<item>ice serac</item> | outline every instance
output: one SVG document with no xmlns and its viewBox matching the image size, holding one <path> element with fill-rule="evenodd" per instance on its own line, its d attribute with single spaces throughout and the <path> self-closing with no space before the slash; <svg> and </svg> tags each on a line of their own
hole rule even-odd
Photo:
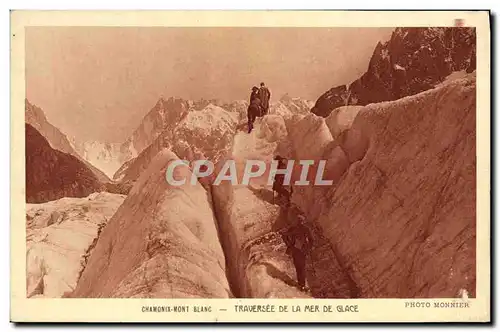
<svg viewBox="0 0 500 332">
<path fill-rule="evenodd" d="M 34 128 L 26 122 L 25 127 L 26 146 L 25 144 L 26 166 L 26 201 L 29 203 L 39 203 L 58 199 L 64 197 L 84 197 L 94 192 L 102 191 L 103 186 L 92 171 L 80 160 L 71 154 L 62 152 L 52 148 L 47 140 Z"/>
<path fill-rule="evenodd" d="M 279 233 L 286 225 L 286 212 L 273 202 L 273 195 L 270 187 L 266 187 L 267 177 L 251 180 L 249 185 L 231 185 L 229 181 L 224 181 L 219 185 L 212 185 L 213 200 L 221 236 L 221 242 L 224 248 L 228 265 L 228 275 L 235 295 L 239 297 L 270 298 L 304 298 L 310 296 L 298 290 L 292 259 L 285 253 L 286 247 Z M 235 160 L 240 184 L 246 159 L 262 160 L 268 163 L 272 158 L 279 141 L 285 138 L 287 133 L 282 118 L 276 115 L 269 115 L 257 119 L 254 130 L 250 135 L 245 132 L 240 132 L 236 134 L 231 152 L 227 158 Z"/>
<path fill-rule="evenodd" d="M 389 41 L 377 45 L 369 62 L 367 71 L 360 77 L 348 86 L 342 85 L 331 89 L 320 96 L 312 110 L 314 114 L 325 117 L 335 108 L 348 105 L 365 105 L 378 102 L 394 100 L 419 93 L 432 88 L 441 82 L 454 71 L 465 71 L 470 74 L 476 67 L 476 36 L 475 29 L 467 27 L 459 28 L 396 28 Z"/>
<path fill-rule="evenodd" d="M 332 111 L 329 116 L 325 120 L 327 125 L 334 139 L 335 139 L 346 130 L 350 128 L 359 111 L 364 107 L 360 106 L 342 106 Z"/>
<path fill-rule="evenodd" d="M 99 230 L 103 228 L 119 206 L 124 201 L 124 196 L 102 192 L 103 193 L 95 193 L 83 198 L 62 198 L 58 200 L 39 204 L 27 204 L 26 214 L 27 222 L 27 252 L 26 258 L 27 268 L 27 297 L 42 297 L 55 298 L 62 297 L 64 293 L 72 291 L 75 287 L 81 272 L 97 238 Z"/>
<path fill-rule="evenodd" d="M 353 122 L 337 138 L 326 145 L 322 155 L 328 159 L 327 171 L 335 178 L 333 187 L 317 188 L 313 192 L 295 191 L 293 200 L 303 207 L 309 218 L 321 227 L 342 268 L 351 278 L 361 297 L 394 298 L 434 297 L 443 298 L 457 297 L 464 288 L 471 296 L 475 296 L 476 282 L 475 268 L 476 246 L 476 139 L 476 86 L 474 73 L 464 78 L 453 80 L 436 88 L 395 101 L 368 105 L 359 110 Z M 306 132 L 304 137 L 292 137 L 295 146 L 305 146 L 318 140 L 314 134 Z M 329 276 L 324 274 L 325 283 Z"/>
<path fill-rule="evenodd" d="M 308 159 L 317 160 L 321 157 L 321 153 L 325 147 L 332 139 L 332 134 L 326 124 L 324 119 L 316 116 L 313 114 L 309 114 L 303 118 L 292 126 L 289 126 L 289 136 L 292 140 L 293 149 L 296 157 L 300 160 L 307 160 Z M 301 140 L 308 137 L 314 137 L 314 141 L 305 139 L 306 140 Z"/>
<path fill-rule="evenodd" d="M 207 191 L 198 183 L 194 185 L 172 186 L 167 183 L 165 174 L 168 163 L 179 158 L 171 151 L 163 149 L 154 159 L 138 180 L 123 203 L 104 229 L 75 290 L 69 297 L 170 298 L 226 298 L 231 296 L 225 272 L 225 259 L 219 242 L 217 230 Z M 175 179 L 190 178 L 191 174 L 187 165 L 176 167 Z"/>
<path fill-rule="evenodd" d="M 25 98 L 25 122 L 27 123 L 37 130 L 48 142 L 53 149 L 72 155 L 84 163 L 95 175 L 99 181 L 104 183 L 110 181 L 107 175 L 99 169 L 86 160 L 76 152 L 68 138 L 57 128 L 48 121 L 42 109 L 32 104 Z"/>
</svg>

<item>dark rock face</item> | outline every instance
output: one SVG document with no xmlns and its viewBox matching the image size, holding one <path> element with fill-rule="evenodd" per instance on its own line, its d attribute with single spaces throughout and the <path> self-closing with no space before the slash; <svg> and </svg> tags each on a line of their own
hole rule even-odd
<svg viewBox="0 0 500 332">
<path fill-rule="evenodd" d="M 344 85 L 330 89 L 319 98 L 311 111 L 317 115 L 325 117 L 335 108 L 348 105 L 365 105 L 378 102 L 398 99 L 407 96 L 416 94 L 429 89 L 441 82 L 452 72 L 463 70 L 470 73 L 476 69 L 476 34 L 474 28 L 396 28 L 389 41 L 377 45 L 370 60 L 367 72 L 350 84 L 348 88 Z"/>
<path fill-rule="evenodd" d="M 325 117 L 329 115 L 329 114 L 333 109 L 347 104 L 346 100 L 347 94 L 347 89 L 346 85 L 342 85 L 333 88 L 328 91 L 319 98 L 316 103 L 311 112 L 317 115 Z"/>
<path fill-rule="evenodd" d="M 45 137 L 29 124 L 25 124 L 26 148 L 26 203 L 38 203 L 55 200 L 64 197 L 85 197 L 94 192 L 101 191 L 102 185 L 94 174 L 86 165 L 73 155 L 56 150 L 52 148 Z"/>
</svg>

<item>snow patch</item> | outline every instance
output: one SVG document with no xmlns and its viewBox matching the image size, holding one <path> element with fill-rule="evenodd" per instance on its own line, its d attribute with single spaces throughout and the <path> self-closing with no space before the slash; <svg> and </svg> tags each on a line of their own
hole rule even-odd
<svg viewBox="0 0 500 332">
<path fill-rule="evenodd" d="M 406 68 L 403 67 L 398 64 L 394 64 L 394 69 L 397 70 L 406 71 Z"/>
</svg>

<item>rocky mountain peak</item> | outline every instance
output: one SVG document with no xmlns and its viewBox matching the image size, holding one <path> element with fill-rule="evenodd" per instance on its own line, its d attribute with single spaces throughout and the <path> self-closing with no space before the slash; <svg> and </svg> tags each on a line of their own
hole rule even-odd
<svg viewBox="0 0 500 332">
<path fill-rule="evenodd" d="M 475 68 L 475 49 L 476 45 L 474 28 L 448 28 L 396 28 L 388 41 L 383 43 L 379 42 L 376 46 L 369 62 L 367 70 L 361 77 L 349 84 L 348 88 L 344 85 L 336 86 L 320 96 L 312 110 L 315 114 L 325 117 L 335 108 L 348 105 L 364 105 L 383 101 L 394 100 L 433 88 L 453 72 L 464 70 L 471 73 Z"/>
</svg>

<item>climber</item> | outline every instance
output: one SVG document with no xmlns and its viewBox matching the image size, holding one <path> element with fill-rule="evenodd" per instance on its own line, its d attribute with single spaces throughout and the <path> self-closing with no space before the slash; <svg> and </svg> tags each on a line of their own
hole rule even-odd
<svg viewBox="0 0 500 332">
<path fill-rule="evenodd" d="M 250 104 L 247 111 L 248 123 L 248 133 L 251 133 L 255 119 L 255 118 L 261 114 L 261 101 L 259 97 L 259 90 L 255 85 L 252 89 L 252 92 L 250 98 Z"/>
<path fill-rule="evenodd" d="M 285 204 L 288 204 L 290 201 L 291 192 L 287 191 L 284 186 L 285 174 L 276 174 L 274 178 L 273 187 L 272 185 L 273 195 L 273 204 L 274 202 L 274 196 L 275 198 L 274 192 L 278 193 L 277 194 L 277 199 L 284 198 L 285 200 Z M 287 160 L 279 155 L 278 155 L 273 159 L 278 161 L 278 165 L 277 168 L 278 169 L 282 170 L 287 168 Z"/>
<path fill-rule="evenodd" d="M 286 230 L 282 234 L 283 239 L 287 247 L 286 253 L 292 256 L 293 261 L 296 271 L 297 279 L 299 286 L 302 291 L 306 291 L 306 261 L 308 254 L 312 248 L 312 236 L 310 231 L 305 224 L 305 216 L 297 209 L 293 210 L 290 206 L 289 210 L 293 211 L 292 214 L 296 213 L 293 218 L 289 216 L 288 221 L 293 224 Z"/>
<path fill-rule="evenodd" d="M 263 116 L 267 114 L 269 109 L 269 103 L 271 95 L 271 94 L 268 88 L 266 87 L 264 82 L 260 82 L 259 96 L 261 101 L 262 111 L 261 116 Z"/>
</svg>

